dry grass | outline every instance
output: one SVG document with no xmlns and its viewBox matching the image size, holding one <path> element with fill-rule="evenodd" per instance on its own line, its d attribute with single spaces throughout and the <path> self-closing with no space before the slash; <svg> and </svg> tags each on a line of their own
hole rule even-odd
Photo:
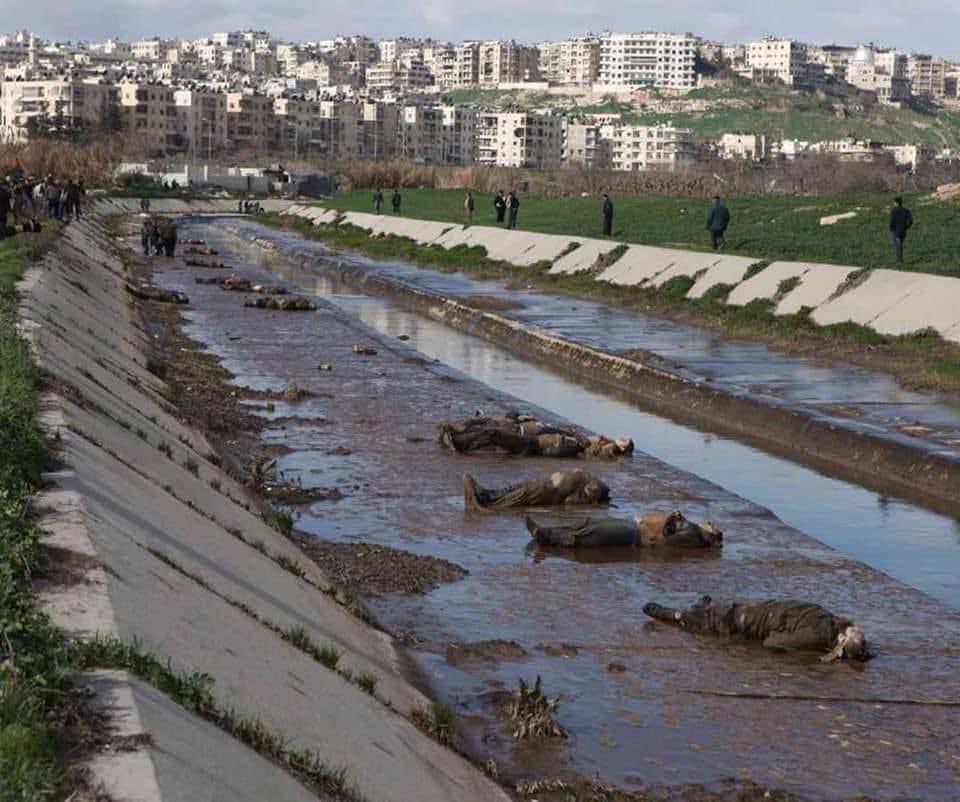
<svg viewBox="0 0 960 802">
<path fill-rule="evenodd" d="M 105 181 L 110 178 L 116 165 L 121 161 L 122 147 L 120 140 L 104 138 L 100 141 L 87 145 L 80 145 L 44 140 L 39 140 L 25 144 L 14 144 L 0 145 L 0 173 L 5 175 L 20 172 L 39 177 L 51 174 L 55 176 L 80 176 L 89 181 Z"/>
</svg>

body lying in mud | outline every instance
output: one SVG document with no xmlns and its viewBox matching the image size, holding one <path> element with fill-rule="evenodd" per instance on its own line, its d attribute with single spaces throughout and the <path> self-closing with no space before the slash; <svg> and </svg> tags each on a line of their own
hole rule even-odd
<svg viewBox="0 0 960 802">
<path fill-rule="evenodd" d="M 687 520 L 679 511 L 669 512 L 655 512 L 632 519 L 625 519 L 606 517 L 588 518 L 573 524 L 550 526 L 542 526 L 528 515 L 525 520 L 526 526 L 537 545 L 573 548 L 614 547 L 642 547 L 692 549 L 721 548 L 723 539 L 722 532 L 708 520 L 701 525 Z"/>
<path fill-rule="evenodd" d="M 631 439 L 615 439 L 603 436 L 592 435 L 588 436 L 572 430 L 560 428 L 528 416 L 509 414 L 503 418 L 492 418 L 479 413 L 457 425 L 447 422 L 439 425 L 439 441 L 441 445 L 458 453 L 470 453 L 478 451 L 504 451 L 514 455 L 562 458 L 584 457 L 589 458 L 609 458 L 631 455 L 635 449 Z"/>
<path fill-rule="evenodd" d="M 314 311 L 318 307 L 306 298 L 295 296 L 278 298 L 274 297 L 263 297 L 252 300 L 247 300 L 243 306 L 250 308 L 265 309 L 283 311 Z"/>
<path fill-rule="evenodd" d="M 670 608 L 652 602 L 643 606 L 644 613 L 654 619 L 671 623 L 693 632 L 761 642 L 765 648 L 781 651 L 808 651 L 826 653 L 820 659 L 825 662 L 841 659 L 865 661 L 871 657 L 862 631 L 851 620 L 835 616 L 819 604 L 789 600 L 777 600 L 757 602 L 715 602 L 708 596 L 703 596 L 697 603 L 688 608 Z"/>
<path fill-rule="evenodd" d="M 512 508 L 538 506 L 555 506 L 567 504 L 586 505 L 604 505 L 609 503 L 609 487 L 602 481 L 583 470 L 555 472 L 549 477 L 539 478 L 497 489 L 483 488 L 469 473 L 463 476 L 464 503 L 467 510 L 499 510 Z"/>
<path fill-rule="evenodd" d="M 216 260 L 210 259 L 185 258 L 184 262 L 187 266 L 214 269 L 229 269 L 229 266 Z"/>
</svg>

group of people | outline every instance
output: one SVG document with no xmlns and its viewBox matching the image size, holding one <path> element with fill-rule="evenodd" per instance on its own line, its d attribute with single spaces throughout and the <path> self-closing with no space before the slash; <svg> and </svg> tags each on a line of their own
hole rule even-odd
<svg viewBox="0 0 960 802">
<path fill-rule="evenodd" d="M 502 225 L 506 219 L 506 227 L 510 229 L 516 229 L 518 213 L 520 206 L 519 198 L 516 192 L 511 190 L 505 196 L 503 190 L 498 190 L 497 194 L 494 199 L 494 208 L 496 216 L 496 222 Z"/>
<path fill-rule="evenodd" d="M 72 179 L 62 185 L 50 176 L 39 182 L 31 176 L 20 175 L 13 177 L 0 177 L 0 240 L 24 232 L 38 232 L 42 229 L 41 218 L 65 220 L 70 217 L 79 217 L 81 212 L 81 199 L 85 192 L 83 179 Z"/>
<path fill-rule="evenodd" d="M 148 257 L 152 255 L 164 255 L 168 257 L 174 257 L 176 249 L 178 234 L 176 225 L 170 218 L 145 216 L 141 228 L 141 242 L 144 256 Z M 149 209 L 149 202 L 146 208 Z"/>
<path fill-rule="evenodd" d="M 688 608 L 649 603 L 642 609 L 648 617 L 696 633 L 717 635 L 733 639 L 756 641 L 771 650 L 819 652 L 822 662 L 844 659 L 864 661 L 871 657 L 862 630 L 851 620 L 835 615 L 817 603 L 789 600 L 715 602 L 708 596 L 704 596 Z M 708 550 L 722 548 L 724 534 L 713 522 L 694 523 L 678 511 L 653 511 L 630 519 L 593 515 L 549 526 L 526 514 L 524 524 L 537 547 L 567 549 L 611 547 L 626 549 Z M 439 425 L 441 445 L 460 454 L 489 451 L 527 456 L 608 458 L 633 454 L 633 441 L 586 435 L 541 421 L 534 416 L 510 412 L 501 417 L 490 417 L 480 411 L 458 425 L 443 423 Z M 486 488 L 468 473 L 461 478 L 466 510 L 494 512 L 515 509 L 577 505 L 597 508 L 611 503 L 610 488 L 603 480 L 582 469 L 572 469 L 498 488 Z"/>
</svg>

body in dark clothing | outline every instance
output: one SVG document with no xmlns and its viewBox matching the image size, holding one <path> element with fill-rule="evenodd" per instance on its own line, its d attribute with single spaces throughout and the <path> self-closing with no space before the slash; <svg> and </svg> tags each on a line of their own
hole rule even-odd
<svg viewBox="0 0 960 802">
<path fill-rule="evenodd" d="M 402 197 L 399 189 L 395 189 L 392 195 L 391 199 L 392 209 L 395 214 L 399 214 L 401 209 Z"/>
<path fill-rule="evenodd" d="M 643 607 L 645 614 L 655 619 L 676 624 L 693 632 L 761 642 L 765 648 L 784 651 L 812 651 L 827 652 L 825 660 L 841 657 L 864 660 L 869 658 L 863 633 L 849 620 L 838 618 L 818 604 L 789 600 L 778 601 L 714 603 L 709 596 L 704 596 L 698 603 L 686 609 L 665 607 L 655 603 L 649 603 Z"/>
<path fill-rule="evenodd" d="M 473 477 L 466 473 L 463 478 L 465 508 L 469 510 L 485 510 L 535 506 L 554 506 L 566 504 L 597 505 L 609 503 L 609 487 L 585 471 L 575 470 L 555 473 L 551 476 L 512 485 L 501 489 L 482 488 Z"/>
<path fill-rule="evenodd" d="M 520 208 L 520 202 L 518 197 L 514 191 L 511 191 L 508 195 L 507 199 L 508 219 L 508 228 L 512 229 L 516 228 L 519 206 Z"/>
<path fill-rule="evenodd" d="M 8 221 L 8 217 L 11 207 L 12 196 L 9 189 L 5 183 L 0 183 L 0 226 L 6 227 Z"/>
<path fill-rule="evenodd" d="M 611 236 L 614 211 L 614 207 L 612 202 L 608 195 L 604 194 L 603 197 L 602 211 L 603 223 L 603 236 Z"/>
<path fill-rule="evenodd" d="M 726 244 L 725 239 L 725 234 L 730 222 L 730 213 L 726 206 L 721 202 L 719 196 L 714 196 L 714 203 L 708 212 L 706 223 L 706 229 L 710 232 L 713 247 L 715 250 L 724 248 Z"/>
<path fill-rule="evenodd" d="M 501 224 L 504 223 L 507 206 L 507 201 L 501 189 L 497 194 L 494 200 L 494 207 L 496 215 L 496 222 Z"/>
<path fill-rule="evenodd" d="M 162 244 L 163 251 L 167 257 L 173 257 L 175 253 L 177 241 L 177 227 L 172 221 L 164 220 L 158 227 L 159 238 Z"/>
<path fill-rule="evenodd" d="M 679 512 L 655 512 L 633 519 L 607 518 L 588 518 L 575 524 L 549 527 L 541 526 L 528 516 L 526 520 L 527 529 L 538 544 L 546 546 L 579 547 L 620 546 L 677 548 L 693 549 L 721 547 L 723 535 L 710 521 L 699 525 L 688 520 Z"/>
<path fill-rule="evenodd" d="M 889 228 L 894 238 L 895 250 L 897 264 L 903 264 L 903 255 L 904 243 L 908 230 L 913 226 L 913 219 L 911 211 L 907 208 L 903 206 L 903 199 L 898 196 L 895 200 L 895 205 L 891 211 L 889 223 Z"/>
</svg>

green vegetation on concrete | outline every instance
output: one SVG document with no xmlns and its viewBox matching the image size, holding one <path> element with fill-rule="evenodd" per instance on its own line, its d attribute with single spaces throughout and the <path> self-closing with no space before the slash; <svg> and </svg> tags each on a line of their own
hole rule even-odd
<svg viewBox="0 0 960 802">
<path fill-rule="evenodd" d="M 322 240 L 337 248 L 354 251 L 385 260 L 403 260 L 443 271 L 464 270 L 479 278 L 501 278 L 521 287 L 532 287 L 613 304 L 704 325 L 729 336 L 758 339 L 780 349 L 846 360 L 890 373 L 908 386 L 960 392 L 960 346 L 944 341 L 933 329 L 898 337 L 879 334 L 870 328 L 853 323 L 819 326 L 810 317 L 809 307 L 791 315 L 775 315 L 773 301 L 759 300 L 741 307 L 725 304 L 731 285 L 717 285 L 701 299 L 689 300 L 685 297 L 695 280 L 679 276 L 659 288 L 625 287 L 597 281 L 594 274 L 551 275 L 548 263 L 525 268 L 486 258 L 484 248 L 457 247 L 448 251 L 439 246 L 420 247 L 410 239 L 394 237 L 371 237 L 366 230 L 351 226 L 317 226 L 301 218 L 266 215 L 260 218 L 273 225 L 297 231 L 307 238 Z M 785 294 L 789 284 L 780 289 Z"/>
<path fill-rule="evenodd" d="M 816 197 L 787 195 L 741 196 L 725 200 L 733 217 L 727 236 L 728 252 L 765 260 L 798 260 L 873 268 L 896 268 L 894 248 L 887 225 L 893 196 L 873 192 Z M 709 250 L 710 244 L 705 222 L 709 201 L 651 194 L 615 197 L 614 240 L 695 250 Z M 960 202 L 933 202 L 928 196 L 905 195 L 905 203 L 913 209 L 915 224 L 907 240 L 905 269 L 960 277 Z M 518 227 L 529 231 L 589 237 L 601 236 L 601 200 L 597 197 L 554 197 L 521 194 Z M 405 217 L 462 223 L 463 190 L 424 189 L 403 191 L 403 213 Z M 371 193 L 360 190 L 338 195 L 325 205 L 340 210 L 372 212 Z M 477 196 L 476 225 L 495 225 L 493 197 Z M 821 217 L 854 211 L 857 215 L 828 226 L 820 226 Z"/>
</svg>

